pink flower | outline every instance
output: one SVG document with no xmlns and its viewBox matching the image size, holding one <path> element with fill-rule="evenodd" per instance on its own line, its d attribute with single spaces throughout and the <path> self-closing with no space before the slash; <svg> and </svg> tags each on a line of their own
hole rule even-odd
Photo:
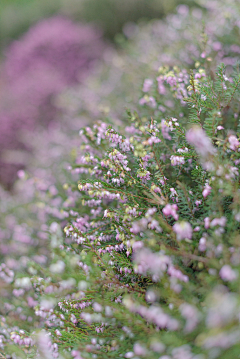
<svg viewBox="0 0 240 359">
<path fill-rule="evenodd" d="M 146 349 L 138 343 L 135 343 L 134 346 L 134 353 L 137 355 L 142 356 L 146 355 Z"/>
<path fill-rule="evenodd" d="M 161 142 L 161 140 L 155 136 L 151 136 L 148 140 L 148 144 L 151 145 L 155 143 L 157 143 Z"/>
<path fill-rule="evenodd" d="M 79 351 L 75 350 L 74 349 L 71 353 L 74 358 L 75 359 L 84 359 L 81 357 L 81 353 Z"/>
<path fill-rule="evenodd" d="M 228 139 L 230 146 L 229 146 L 231 150 L 236 151 L 238 149 L 239 145 L 239 141 L 238 141 L 236 136 L 235 135 L 231 135 Z"/>
<path fill-rule="evenodd" d="M 160 77 L 157 77 L 158 85 L 158 90 L 159 94 L 163 95 L 167 92 L 166 91 L 164 84 L 164 80 L 162 76 L 158 76 Z"/>
<path fill-rule="evenodd" d="M 212 187 L 207 184 L 206 184 L 202 193 L 203 197 L 205 198 L 211 193 Z"/>
<path fill-rule="evenodd" d="M 163 119 L 162 118 L 161 124 L 161 128 L 162 134 L 165 139 L 171 140 L 171 136 L 169 134 L 170 129 L 165 120 Z"/>
<path fill-rule="evenodd" d="M 189 222 L 183 221 L 179 222 L 178 222 L 173 225 L 173 229 L 177 236 L 177 240 L 179 241 L 183 239 L 191 239 L 192 237 L 192 228 Z"/>
<path fill-rule="evenodd" d="M 237 273 L 228 265 L 224 265 L 219 272 L 219 274 L 222 279 L 222 280 L 227 281 L 232 281 L 236 279 L 237 277 Z"/>
<path fill-rule="evenodd" d="M 134 355 L 134 353 L 132 352 L 128 352 L 125 354 L 125 358 L 132 358 Z"/>
<path fill-rule="evenodd" d="M 187 303 L 184 303 L 180 305 L 180 308 L 179 308 L 182 315 L 186 320 L 186 325 L 184 329 L 185 332 L 192 332 L 193 330 L 196 326 L 199 320 L 199 313 L 197 309 L 193 306 Z"/>
<path fill-rule="evenodd" d="M 197 153 L 203 158 L 205 158 L 215 153 L 216 152 L 209 137 L 207 137 L 205 132 L 199 127 L 196 126 L 187 131 L 186 136 L 187 141 L 193 146 L 194 146 Z"/>
<path fill-rule="evenodd" d="M 153 80 L 149 79 L 145 79 L 143 86 L 143 87 L 142 91 L 144 92 L 148 92 L 153 84 Z"/>
<path fill-rule="evenodd" d="M 210 219 L 211 218 L 207 217 L 204 219 L 204 223 L 205 229 L 208 229 L 210 226 Z"/>
<path fill-rule="evenodd" d="M 171 165 L 174 166 L 181 165 L 185 163 L 185 161 L 184 157 L 180 156 L 176 156 L 172 155 L 170 158 L 171 162 Z"/>
<path fill-rule="evenodd" d="M 206 239 L 207 238 L 203 237 L 199 240 L 199 243 L 198 250 L 203 252 L 204 251 L 205 251 L 207 247 L 206 246 Z"/>
<path fill-rule="evenodd" d="M 211 221 L 210 226 L 210 227 L 214 227 L 218 225 L 222 227 L 225 227 L 226 223 L 226 217 L 222 216 L 224 217 L 219 218 L 215 218 Z"/>
<path fill-rule="evenodd" d="M 176 77 L 172 76 L 170 76 L 165 79 L 168 84 L 172 87 L 176 86 L 177 82 L 176 81 Z"/>
<path fill-rule="evenodd" d="M 99 303 L 95 302 L 93 304 L 93 310 L 96 312 L 101 312 L 102 311 L 102 307 Z"/>
<path fill-rule="evenodd" d="M 141 105 L 145 105 L 145 104 L 152 108 L 156 108 L 157 104 L 155 99 L 151 96 L 149 96 L 145 95 L 144 97 L 139 100 L 139 104 Z"/>
<path fill-rule="evenodd" d="M 179 217 L 177 213 L 176 212 L 178 208 L 176 204 L 167 204 L 163 209 L 162 211 L 164 215 L 168 217 L 168 216 L 172 216 L 175 220 L 178 220 Z"/>
<path fill-rule="evenodd" d="M 200 227 L 198 226 L 197 225 L 194 229 L 194 232 L 196 232 L 200 231 Z"/>
</svg>

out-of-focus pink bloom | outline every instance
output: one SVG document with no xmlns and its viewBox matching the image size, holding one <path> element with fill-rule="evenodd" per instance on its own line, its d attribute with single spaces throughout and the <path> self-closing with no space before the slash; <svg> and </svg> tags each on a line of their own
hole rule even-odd
<svg viewBox="0 0 240 359">
<path fill-rule="evenodd" d="M 150 145 L 154 145 L 152 144 L 156 143 L 154 144 L 159 143 L 162 141 L 157 137 L 155 136 L 151 136 L 148 140 L 148 144 Z"/>
<path fill-rule="evenodd" d="M 172 216 L 175 220 L 178 220 L 179 217 L 177 213 L 175 212 L 179 209 L 178 208 L 176 204 L 167 204 L 163 209 L 162 211 L 164 215 L 168 217 L 168 216 Z"/>
<path fill-rule="evenodd" d="M 207 137 L 205 132 L 199 127 L 196 126 L 187 131 L 186 136 L 187 141 L 193 146 L 195 147 L 196 151 L 201 157 L 205 159 L 206 158 L 210 155 L 214 154 L 216 152 L 209 137 Z"/>
<path fill-rule="evenodd" d="M 224 217 L 219 218 L 215 218 L 211 221 L 210 226 L 210 227 L 214 227 L 218 225 L 222 227 L 225 227 L 227 219 L 225 218 L 227 217 L 222 216 Z"/>
<path fill-rule="evenodd" d="M 185 163 L 185 160 L 183 156 L 176 156 L 172 155 L 170 158 L 171 161 L 171 165 L 174 166 L 181 165 Z"/>
<path fill-rule="evenodd" d="M 75 359 L 83 359 L 80 352 L 76 350 L 73 350 L 71 353 L 71 354 L 74 358 Z"/>
<path fill-rule="evenodd" d="M 232 281 L 236 279 L 237 277 L 237 273 L 228 265 L 224 265 L 219 272 L 219 274 L 222 279 L 222 280 L 227 281 Z"/>
<path fill-rule="evenodd" d="M 206 246 L 206 239 L 207 238 L 203 237 L 199 240 L 199 244 L 198 249 L 200 251 L 205 251 L 207 247 Z"/>
<path fill-rule="evenodd" d="M 146 350 L 143 346 L 138 343 L 135 343 L 134 346 L 134 353 L 137 355 L 141 356 L 146 355 Z"/>
<path fill-rule="evenodd" d="M 170 127 L 168 126 L 167 125 L 166 121 L 163 119 L 162 118 L 161 124 L 161 128 L 162 134 L 165 139 L 171 140 L 171 136 L 169 135 Z"/>
<path fill-rule="evenodd" d="M 166 82 L 167 83 L 172 87 L 176 86 L 177 82 L 176 79 L 177 78 L 173 76 L 169 76 L 165 78 Z"/>
<path fill-rule="evenodd" d="M 126 359 L 134 357 L 134 352 L 128 352 L 125 354 L 125 358 L 128 358 Z"/>
<path fill-rule="evenodd" d="M 142 91 L 145 92 L 149 92 L 149 91 L 151 88 L 153 84 L 153 80 L 149 79 L 145 79 L 143 86 L 143 87 Z"/>
<path fill-rule="evenodd" d="M 164 95 L 166 93 L 166 89 L 165 89 L 163 76 L 159 76 L 158 78 L 157 76 L 158 86 L 158 90 L 159 94 Z"/>
<path fill-rule="evenodd" d="M 151 96 L 149 96 L 145 95 L 144 97 L 139 100 L 139 104 L 142 105 L 147 105 L 152 108 L 156 108 L 157 104 L 155 99 Z"/>
<path fill-rule="evenodd" d="M 206 184 L 202 193 L 203 197 L 206 198 L 211 192 L 212 188 L 213 187 L 209 186 L 209 184 Z"/>
<path fill-rule="evenodd" d="M 177 236 L 177 240 L 179 241 L 185 239 L 191 239 L 192 237 L 192 228 L 189 222 L 183 221 L 179 222 L 178 222 L 173 225 L 173 229 Z"/>
<path fill-rule="evenodd" d="M 187 303 L 183 303 L 185 304 L 181 304 L 180 308 L 179 308 L 182 315 L 186 320 L 186 325 L 184 329 L 185 332 L 192 332 L 198 323 L 199 319 L 199 313 L 197 309 L 193 306 Z"/>
<path fill-rule="evenodd" d="M 236 136 L 234 135 L 230 135 L 228 139 L 229 143 L 230 146 L 229 146 L 231 150 L 235 151 L 237 150 L 239 146 L 239 142 Z"/>
<path fill-rule="evenodd" d="M 196 232 L 200 231 L 200 227 L 198 226 L 196 226 L 193 231 Z"/>
<path fill-rule="evenodd" d="M 204 219 L 204 223 L 205 229 L 208 229 L 210 226 L 210 219 L 211 218 L 207 217 Z"/>
</svg>

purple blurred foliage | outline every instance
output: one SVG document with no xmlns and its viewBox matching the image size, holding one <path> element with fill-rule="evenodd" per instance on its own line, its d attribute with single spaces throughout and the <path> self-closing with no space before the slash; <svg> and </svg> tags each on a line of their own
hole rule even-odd
<svg viewBox="0 0 240 359">
<path fill-rule="evenodd" d="M 1 125 L 0 138 L 0 180 L 7 188 L 11 188 L 16 176 L 16 171 L 24 167 L 26 155 L 24 151 L 30 151 L 30 147 L 22 137 L 24 131 L 36 131 L 39 125 L 46 127 L 54 120 L 59 112 L 54 102 L 54 97 L 69 85 L 74 85 L 82 82 L 101 55 L 105 46 L 101 38 L 101 32 L 89 25 L 75 24 L 68 19 L 58 16 L 41 21 L 31 28 L 20 40 L 13 42 L 6 52 L 6 57 L 2 69 L 1 81 L 0 120 Z"/>
<path fill-rule="evenodd" d="M 100 34 L 89 25 L 81 25 L 72 23 L 70 20 L 58 16 L 44 20 L 39 23 L 29 30 L 27 34 L 19 41 L 14 42 L 7 51 L 7 60 L 5 70 L 10 80 L 14 82 L 20 77 L 29 72 L 30 69 L 38 70 L 42 67 L 49 67 L 53 70 L 57 71 L 65 84 L 71 84 L 78 81 L 83 76 L 85 71 L 98 56 L 103 47 L 100 41 L 99 43 Z"/>
</svg>

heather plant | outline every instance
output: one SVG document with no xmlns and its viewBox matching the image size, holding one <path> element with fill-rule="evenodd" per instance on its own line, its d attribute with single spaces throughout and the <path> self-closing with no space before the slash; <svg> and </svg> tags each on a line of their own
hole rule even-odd
<svg viewBox="0 0 240 359">
<path fill-rule="evenodd" d="M 2 268 L 2 277 L 6 282 L 6 276 L 10 277 L 9 282 L 14 288 L 13 306 L 20 306 L 22 315 L 27 311 L 31 312 L 36 328 L 45 328 L 30 335 L 28 329 L 13 330 L 8 334 L 15 346 L 9 344 L 4 348 L 18 356 L 49 358 L 169 358 L 237 358 L 239 351 L 239 215 L 239 88 L 240 76 L 238 68 L 227 76 L 225 65 L 221 64 L 214 75 L 205 71 L 203 64 L 190 72 L 175 68 L 174 72 L 162 67 L 151 85 L 151 102 L 140 101 L 145 109 L 135 112 L 128 111 L 129 127 L 123 132 L 104 122 L 98 122 L 80 131 L 81 146 L 74 165 L 68 170 L 80 178 L 63 185 L 71 201 L 70 208 L 65 204 L 64 210 L 68 213 L 67 224 L 54 222 L 50 225 L 49 236 L 50 256 L 45 267 L 33 260 L 28 261 L 25 272 L 9 275 L 7 266 Z M 183 109 L 179 116 L 162 118 L 158 112 L 152 113 L 152 103 L 162 107 L 163 95 L 159 91 L 159 75 L 172 95 L 172 101 Z M 5 316 L 4 323 L 6 327 L 11 323 Z M 180 87 L 183 95 L 178 97 Z"/>
<path fill-rule="evenodd" d="M 68 172 L 74 177 L 70 180 L 57 166 L 76 139 L 57 135 L 56 149 L 50 147 L 55 131 L 46 138 L 36 159 L 35 178 L 28 178 L 23 172 L 19 173 L 23 193 L 20 201 L 4 193 L 0 220 L 4 222 L 1 233 L 1 349 L 5 356 L 20 358 L 105 358 L 109 357 L 178 359 L 183 358 L 237 358 L 239 350 L 239 250 L 238 246 L 239 228 L 239 77 L 238 68 L 222 65 L 215 67 L 220 55 L 211 51 L 211 45 L 207 57 L 199 51 L 189 63 L 182 60 L 165 64 L 160 58 L 145 65 L 146 79 L 140 83 L 140 75 L 135 75 L 140 89 L 133 94 L 138 100 L 129 106 L 138 110 L 129 110 L 126 116 L 120 114 L 127 101 L 120 96 L 113 101 L 113 108 L 119 101 L 119 108 L 104 113 L 101 122 L 97 105 L 103 99 L 96 89 L 96 100 L 79 110 L 78 119 L 89 118 L 99 120 L 81 130 L 78 148 L 71 153 L 77 159 Z M 223 24 L 219 38 L 226 33 L 237 32 L 238 28 L 234 19 Z M 223 37 L 224 59 L 229 58 L 234 62 L 234 56 Z M 115 69 L 121 60 L 119 55 Z"/>
</svg>

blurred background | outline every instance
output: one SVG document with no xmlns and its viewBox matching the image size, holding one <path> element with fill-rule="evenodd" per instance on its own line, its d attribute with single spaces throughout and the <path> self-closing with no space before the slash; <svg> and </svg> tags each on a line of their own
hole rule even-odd
<svg viewBox="0 0 240 359">
<path fill-rule="evenodd" d="M 9 0 L 1 0 L 0 5 L 0 43 L 2 49 L 14 39 L 19 38 L 31 26 L 41 19 L 49 17 L 58 14 L 66 16 L 75 21 L 86 22 L 91 22 L 99 26 L 103 31 L 105 37 L 113 41 L 117 33 L 122 31 L 123 25 L 128 22 L 137 22 L 141 19 L 146 21 L 155 18 L 160 18 L 164 16 L 168 13 L 176 10 L 176 6 L 182 3 L 192 6 L 196 5 L 196 1 L 191 0 L 102 0 Z"/>
</svg>

